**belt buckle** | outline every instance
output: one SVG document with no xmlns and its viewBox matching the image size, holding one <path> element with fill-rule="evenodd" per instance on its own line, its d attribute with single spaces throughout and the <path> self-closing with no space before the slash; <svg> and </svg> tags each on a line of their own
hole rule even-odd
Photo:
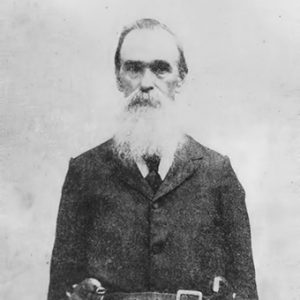
<svg viewBox="0 0 300 300">
<path fill-rule="evenodd" d="M 202 300 L 203 295 L 202 294 L 200 291 L 192 290 L 178 290 L 176 296 L 176 300 L 181 300 L 181 296 L 184 295 L 188 295 L 197 296 L 198 298 L 198 300 Z"/>
</svg>

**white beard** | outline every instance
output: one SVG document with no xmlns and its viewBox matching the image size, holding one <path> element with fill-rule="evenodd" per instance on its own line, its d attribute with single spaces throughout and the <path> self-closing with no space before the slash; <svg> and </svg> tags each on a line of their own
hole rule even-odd
<svg viewBox="0 0 300 300">
<path fill-rule="evenodd" d="M 156 154 L 161 157 L 166 156 L 172 156 L 176 150 L 183 142 L 184 135 L 180 117 L 182 112 L 174 100 L 167 97 L 159 92 L 150 95 L 142 95 L 142 93 L 136 91 L 127 98 L 125 109 L 121 114 L 119 120 L 119 124 L 117 132 L 114 137 L 115 147 L 120 157 L 127 159 L 133 159 L 136 161 L 140 160 L 142 156 Z"/>
</svg>

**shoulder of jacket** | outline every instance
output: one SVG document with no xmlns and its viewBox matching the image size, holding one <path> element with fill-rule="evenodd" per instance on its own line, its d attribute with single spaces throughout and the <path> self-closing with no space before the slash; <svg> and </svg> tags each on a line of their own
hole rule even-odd
<svg viewBox="0 0 300 300">
<path fill-rule="evenodd" d="M 229 160 L 228 156 L 222 154 L 208 147 L 201 144 L 193 138 L 189 136 L 186 138 L 188 139 L 187 146 L 191 148 L 192 156 L 197 157 L 197 156 L 210 165 L 217 165 L 221 167 L 229 161 Z"/>
<path fill-rule="evenodd" d="M 70 165 L 77 167 L 81 168 L 80 167 L 89 165 L 93 165 L 97 163 L 104 163 L 108 161 L 112 155 L 113 143 L 113 141 L 114 140 L 110 139 L 97 146 L 82 153 L 74 158 L 70 158 Z"/>
</svg>

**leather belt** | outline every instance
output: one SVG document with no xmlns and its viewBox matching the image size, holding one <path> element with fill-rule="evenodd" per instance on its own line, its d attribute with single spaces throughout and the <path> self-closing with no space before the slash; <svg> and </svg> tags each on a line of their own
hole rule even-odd
<svg viewBox="0 0 300 300">
<path fill-rule="evenodd" d="M 143 292 L 139 293 L 108 293 L 104 295 L 103 300 L 176 300 L 176 294 L 165 293 L 151 292 Z"/>
<path fill-rule="evenodd" d="M 204 299 L 201 292 L 200 292 L 195 291 L 195 293 L 185 293 L 180 291 L 182 290 L 179 290 L 177 294 L 167 293 L 152 292 L 130 293 L 108 293 L 103 296 L 103 300 L 204 300 L 205 298 Z"/>
<path fill-rule="evenodd" d="M 202 292 L 194 290 L 178 290 L 176 294 L 171 293 L 149 292 L 137 292 L 133 293 L 117 292 L 110 292 L 103 288 L 99 282 L 99 288 L 93 287 L 96 289 L 93 291 L 89 290 L 83 285 L 88 283 L 87 282 L 88 279 L 77 285 L 73 285 L 73 292 L 67 292 L 68 299 L 73 299 L 72 296 L 75 295 L 81 295 L 82 294 L 86 296 L 90 299 L 90 294 L 88 297 L 87 292 L 89 295 L 92 291 L 93 294 L 91 299 L 98 300 L 226 300 L 224 299 L 231 300 L 236 298 L 236 294 L 232 292 L 226 280 L 221 277 L 216 277 L 214 280 L 213 286 L 212 288 L 213 294 L 206 296 L 203 295 Z M 220 288 L 222 282 L 222 286 L 220 290 Z"/>
</svg>

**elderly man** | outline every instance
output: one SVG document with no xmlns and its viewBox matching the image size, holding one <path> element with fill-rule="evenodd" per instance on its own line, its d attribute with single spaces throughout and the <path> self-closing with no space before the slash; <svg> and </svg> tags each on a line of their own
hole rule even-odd
<svg viewBox="0 0 300 300">
<path fill-rule="evenodd" d="M 48 300 L 59 300 L 63 299 L 82 300 L 88 299 L 149 300 L 202 299 L 257 299 L 249 223 L 244 197 L 244 191 L 231 166 L 229 159 L 203 146 L 184 133 L 180 120 L 181 112 L 175 99 L 188 72 L 183 50 L 172 32 L 164 25 L 153 19 L 142 19 L 125 28 L 121 34 L 115 56 L 115 68 L 118 86 L 124 95 L 124 109 L 120 119 L 120 125 L 114 137 L 101 145 L 71 160 L 62 193 L 57 222 L 57 231 L 52 257 Z"/>
</svg>

